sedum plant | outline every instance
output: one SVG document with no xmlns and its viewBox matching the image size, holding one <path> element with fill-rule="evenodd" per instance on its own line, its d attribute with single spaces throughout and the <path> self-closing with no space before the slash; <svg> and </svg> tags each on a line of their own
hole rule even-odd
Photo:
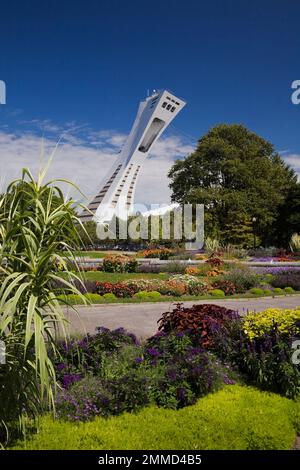
<svg viewBox="0 0 300 470">
<path fill-rule="evenodd" d="M 45 172 L 41 172 L 36 181 L 28 169 L 23 169 L 21 178 L 9 184 L 6 194 L 0 196 L 0 338 L 6 345 L 6 363 L 0 366 L 0 442 L 7 437 L 7 432 L 15 428 L 16 423 L 21 423 L 25 414 L 35 418 L 42 409 L 53 409 L 56 386 L 56 377 L 50 354 L 56 354 L 56 346 L 55 342 L 57 335 L 65 335 L 67 322 L 57 295 L 62 292 L 62 286 L 65 293 L 75 294 L 84 298 L 74 284 L 74 280 L 81 281 L 77 274 L 68 270 L 66 259 L 62 252 L 72 258 L 76 265 L 72 251 L 79 246 L 79 238 L 77 229 L 81 224 L 73 209 L 74 200 L 66 201 L 55 181 L 44 183 Z M 58 275 L 59 270 L 66 271 L 63 277 Z"/>
</svg>

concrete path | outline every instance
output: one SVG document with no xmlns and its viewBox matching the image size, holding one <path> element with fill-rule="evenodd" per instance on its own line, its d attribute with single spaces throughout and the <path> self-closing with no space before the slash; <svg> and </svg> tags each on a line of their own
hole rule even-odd
<svg viewBox="0 0 300 470">
<path fill-rule="evenodd" d="M 157 322 L 162 313 L 172 309 L 175 303 L 161 302 L 157 303 L 123 304 L 102 304 L 90 306 L 77 306 L 77 313 L 67 307 L 65 311 L 67 317 L 70 321 L 70 333 L 83 333 L 87 332 L 94 333 L 97 326 L 104 326 L 111 329 L 119 327 L 123 327 L 129 331 L 134 333 L 140 338 L 145 338 L 154 334 L 157 330 Z M 190 306 L 194 304 L 201 304 L 212 303 L 236 310 L 241 314 L 245 313 L 249 310 L 261 311 L 267 308 L 294 308 L 300 305 L 300 295 L 291 295 L 289 296 L 282 296 L 274 298 L 268 297 L 253 299 L 221 299 L 183 302 L 185 306 Z"/>
</svg>

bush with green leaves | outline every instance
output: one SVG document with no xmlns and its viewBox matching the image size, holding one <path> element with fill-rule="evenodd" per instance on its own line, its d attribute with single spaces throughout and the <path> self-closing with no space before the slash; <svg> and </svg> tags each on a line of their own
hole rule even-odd
<svg viewBox="0 0 300 470">
<path fill-rule="evenodd" d="M 219 298 L 225 297 L 225 292 L 223 290 L 219 289 L 213 289 L 208 293 L 213 297 L 221 297 Z"/>
<path fill-rule="evenodd" d="M 163 409 L 153 406 L 147 407 L 136 413 L 127 413 L 108 419 L 98 417 L 93 421 L 81 423 L 60 420 L 54 421 L 50 415 L 41 418 L 39 433 L 24 442 L 17 443 L 13 449 L 42 450 L 145 450 L 256 450 L 290 450 L 294 443 L 296 435 L 300 430 L 300 408 L 299 404 L 280 396 L 260 391 L 255 388 L 236 385 L 230 385 L 221 390 L 203 397 L 194 405 L 178 410 Z"/>
<path fill-rule="evenodd" d="M 280 295 L 284 294 L 284 293 L 283 289 L 279 288 L 275 288 L 274 287 L 273 292 L 275 295 Z"/>
<path fill-rule="evenodd" d="M 244 293 L 248 290 L 258 285 L 260 280 L 260 276 L 255 273 L 248 268 L 243 266 L 233 266 L 228 273 L 225 274 L 220 277 L 223 281 L 229 281 L 233 283 L 235 287 L 236 293 Z"/>
<path fill-rule="evenodd" d="M 293 287 L 287 286 L 289 287 L 285 287 L 284 290 L 285 293 L 290 294 L 294 293 L 294 291 Z"/>
<path fill-rule="evenodd" d="M 254 287 L 255 288 L 251 288 L 249 292 L 254 295 L 262 295 L 264 294 L 264 290 L 260 288 Z"/>
<path fill-rule="evenodd" d="M 117 298 L 115 294 L 111 293 L 106 293 L 101 297 L 106 301 L 113 301 L 117 300 Z"/>
<path fill-rule="evenodd" d="M 45 171 L 40 173 L 36 180 L 28 170 L 23 170 L 22 177 L 9 185 L 6 193 L 0 197 L 0 267 L 2 282 L 0 290 L 0 339 L 6 343 L 7 361 L 0 369 L 0 402 L 6 406 L 0 406 L 0 442 L 17 420 L 21 420 L 24 415 L 35 416 L 45 409 L 52 408 L 54 403 L 56 377 L 52 361 L 48 353 L 49 348 L 56 352 L 56 333 L 64 334 L 67 322 L 57 296 L 63 292 L 55 287 L 58 279 L 65 293 L 81 295 L 72 281 L 81 279 L 76 273 L 68 270 L 65 255 L 76 263 L 73 254 L 80 244 L 78 229 L 81 223 L 74 211 L 74 201 L 70 200 L 66 201 L 55 181 L 44 183 Z M 64 278 L 57 276 L 61 266 L 66 274 Z"/>
<path fill-rule="evenodd" d="M 88 293 L 86 293 L 82 295 L 71 294 L 63 295 L 59 295 L 58 298 L 63 304 L 70 305 L 83 305 L 100 303 L 102 301 L 102 297 L 98 294 Z"/>
<path fill-rule="evenodd" d="M 133 297 L 137 299 L 142 300 L 156 301 L 160 299 L 161 297 L 161 296 L 160 292 L 154 291 L 140 291 L 140 292 L 135 293 Z"/>
</svg>

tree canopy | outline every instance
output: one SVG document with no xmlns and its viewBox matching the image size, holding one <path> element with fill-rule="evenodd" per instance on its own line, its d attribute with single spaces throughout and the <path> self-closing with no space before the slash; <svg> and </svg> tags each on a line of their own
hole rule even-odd
<svg viewBox="0 0 300 470">
<path fill-rule="evenodd" d="M 224 239 L 228 233 L 228 224 L 232 225 L 234 220 L 238 221 L 241 217 L 247 221 L 247 233 L 249 233 L 249 221 L 255 220 L 254 229 L 262 238 L 275 223 L 278 217 L 278 211 L 280 207 L 284 206 L 286 198 L 292 188 L 297 188 L 297 177 L 293 169 L 289 167 L 275 150 L 271 143 L 249 130 L 245 126 L 236 124 L 230 125 L 222 124 L 213 128 L 199 140 L 196 150 L 184 160 L 175 162 L 169 173 L 171 181 L 170 186 L 172 190 L 172 200 L 182 203 L 201 203 L 205 205 L 206 234 Z"/>
</svg>

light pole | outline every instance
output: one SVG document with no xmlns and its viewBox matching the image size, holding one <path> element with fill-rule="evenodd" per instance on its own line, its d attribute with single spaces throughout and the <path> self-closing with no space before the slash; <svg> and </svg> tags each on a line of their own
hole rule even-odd
<svg viewBox="0 0 300 470">
<path fill-rule="evenodd" d="M 257 220 L 256 217 L 254 217 L 252 218 L 253 228 L 253 234 L 254 238 L 253 243 L 254 251 L 256 248 L 256 237 L 255 228 L 255 224 Z"/>
</svg>

